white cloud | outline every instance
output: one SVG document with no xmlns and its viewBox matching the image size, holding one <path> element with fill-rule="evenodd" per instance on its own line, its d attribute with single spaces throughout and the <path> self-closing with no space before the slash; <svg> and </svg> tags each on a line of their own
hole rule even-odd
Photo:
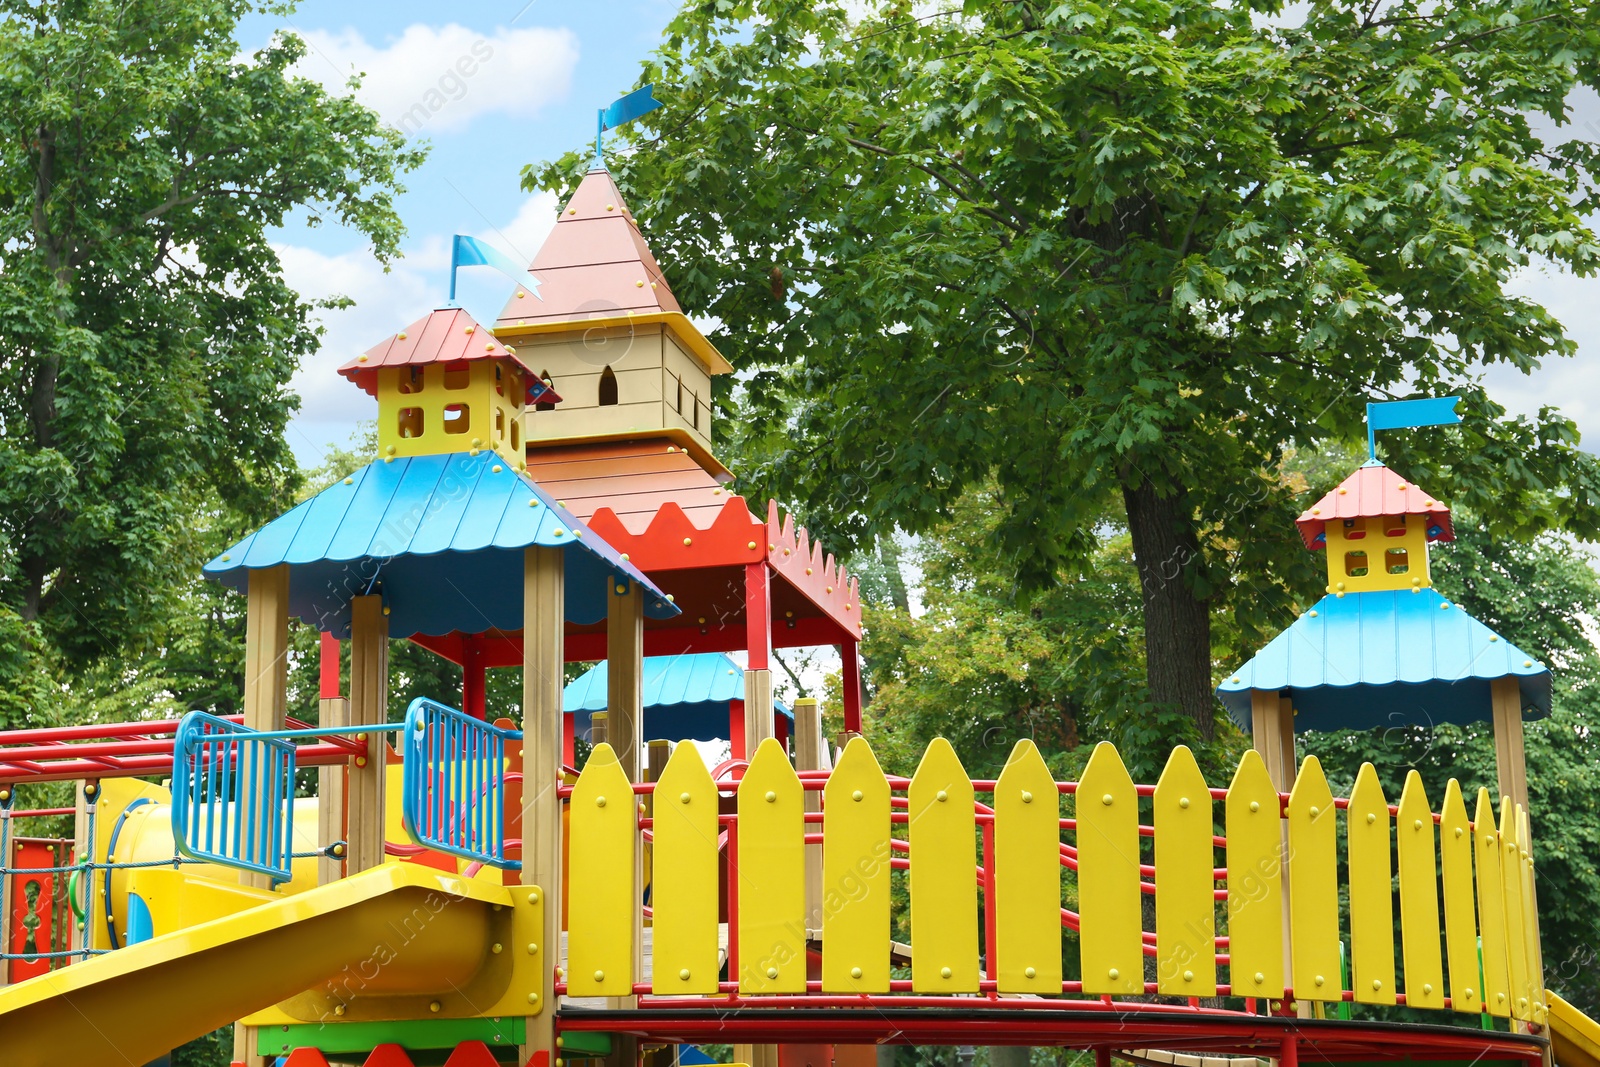
<svg viewBox="0 0 1600 1067">
<path fill-rule="evenodd" d="M 577 37 L 569 30 L 541 28 L 511 29 L 501 27 L 484 34 L 455 23 L 437 27 L 419 23 L 408 26 L 400 36 L 381 46 L 371 43 L 353 27 L 337 32 L 315 29 L 300 32 L 310 49 L 295 72 L 320 82 L 334 93 L 347 93 L 346 83 L 352 75 L 363 75 L 356 97 L 409 137 L 463 128 L 480 115 L 495 113 L 525 116 L 567 96 L 578 57 Z"/>
<path fill-rule="evenodd" d="M 1554 406 L 1576 422 L 1583 435 L 1583 447 L 1590 452 L 1600 448 L 1600 302 L 1596 301 L 1597 280 L 1579 277 L 1547 267 L 1521 272 L 1508 287 L 1511 291 L 1537 301 L 1560 321 L 1566 333 L 1578 346 L 1573 358 L 1553 358 L 1544 360 L 1540 368 L 1527 375 L 1505 366 L 1489 368 L 1486 379 L 1491 395 L 1513 412 L 1535 416 L 1542 405 Z"/>
</svg>

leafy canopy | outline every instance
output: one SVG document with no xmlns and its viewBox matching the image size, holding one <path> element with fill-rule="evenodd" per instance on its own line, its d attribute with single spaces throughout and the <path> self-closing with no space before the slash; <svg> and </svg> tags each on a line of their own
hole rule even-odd
<svg viewBox="0 0 1600 1067">
<path fill-rule="evenodd" d="M 297 402 L 286 386 L 292 371 L 318 342 L 310 304 L 287 285 L 268 233 L 298 211 L 314 223 L 329 217 L 362 233 L 382 260 L 394 257 L 402 230 L 393 202 L 401 174 L 422 158 L 366 108 L 289 72 L 305 45 L 285 36 L 242 57 L 234 31 L 247 12 L 288 8 L 236 0 L 0 1 L 0 77 L 7 103 L 0 111 L 0 672 L 16 677 L 43 655 L 69 668 L 128 647 L 149 647 L 203 557 L 196 530 L 261 519 L 297 476 L 282 431 Z"/>
</svg>

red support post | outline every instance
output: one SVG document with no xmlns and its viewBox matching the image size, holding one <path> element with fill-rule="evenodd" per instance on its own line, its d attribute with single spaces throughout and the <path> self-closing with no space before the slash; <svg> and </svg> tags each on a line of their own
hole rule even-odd
<svg viewBox="0 0 1600 1067">
<path fill-rule="evenodd" d="M 770 652 L 772 645 L 769 580 L 770 572 L 767 562 L 748 563 L 745 568 L 745 599 L 748 663 L 747 670 L 770 670 Z"/>
<path fill-rule="evenodd" d="M 1297 1038 L 1294 1033 L 1288 1033 L 1282 1039 L 1280 1050 L 1279 1067 L 1299 1067 L 1298 1060 L 1298 1047 Z"/>
<path fill-rule="evenodd" d="M 990 980 L 997 979 L 996 937 L 997 933 L 995 899 L 996 895 L 994 821 L 982 823 L 983 879 L 983 905 L 985 977 Z"/>
<path fill-rule="evenodd" d="M 319 655 L 319 699 L 338 699 L 341 695 L 340 640 L 329 632 L 322 632 L 320 636 Z"/>
<path fill-rule="evenodd" d="M 849 732 L 861 733 L 862 692 L 858 642 L 852 639 L 848 639 L 840 645 L 842 668 L 841 682 L 844 708 L 844 729 Z"/>
<path fill-rule="evenodd" d="M 745 701 L 741 699 L 729 700 L 729 720 L 730 758 L 743 760 L 748 758 L 745 736 Z"/>
<path fill-rule="evenodd" d="M 480 720 L 486 720 L 486 669 L 481 647 L 475 637 L 468 636 L 464 638 L 462 711 Z"/>
</svg>

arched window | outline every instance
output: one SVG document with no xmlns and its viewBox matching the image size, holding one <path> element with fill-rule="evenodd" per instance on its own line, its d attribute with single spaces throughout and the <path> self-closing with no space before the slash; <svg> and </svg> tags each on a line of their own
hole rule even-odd
<svg viewBox="0 0 1600 1067">
<path fill-rule="evenodd" d="M 598 406 L 614 406 L 618 404 L 618 387 L 616 378 L 610 366 L 606 366 L 603 370 L 599 381 L 598 398 Z"/>
<path fill-rule="evenodd" d="M 535 411 L 552 411 L 555 407 L 555 403 L 542 401 L 535 404 Z M 553 385 L 550 373 L 546 370 L 541 373 L 541 379 L 548 387 Z"/>
</svg>

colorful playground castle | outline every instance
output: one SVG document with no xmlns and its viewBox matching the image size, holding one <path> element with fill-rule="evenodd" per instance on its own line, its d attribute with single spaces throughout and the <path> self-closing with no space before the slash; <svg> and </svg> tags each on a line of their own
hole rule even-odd
<svg viewBox="0 0 1600 1067">
<path fill-rule="evenodd" d="M 1600 1029 L 1544 988 L 1522 740 L 1523 716 L 1549 710 L 1549 672 L 1435 592 L 1428 576 L 1428 545 L 1453 539 L 1448 507 L 1374 459 L 1299 518 L 1307 549 L 1328 553 L 1329 593 L 1218 690 L 1254 738 L 1230 783 L 1206 782 L 1189 749 L 1178 747 L 1157 783 L 1135 784 L 1112 745 L 1100 744 L 1078 782 L 1056 782 L 1032 742 L 1019 742 L 998 781 L 972 781 L 950 744 L 935 740 L 910 779 L 885 776 L 860 728 L 858 584 L 772 504 L 753 512 L 713 453 L 710 377 L 732 369 L 682 311 L 609 174 L 599 166 L 586 176 L 497 321 L 488 327 L 455 306 L 436 309 L 340 369 L 379 403 L 379 455 L 207 563 L 204 572 L 247 598 L 244 714 L 0 733 L 0 905 L 8 934 L 0 970 L 0 1065 L 147 1064 L 210 1030 L 237 1023 L 237 1062 L 566 1066 L 570 1060 L 688 1062 L 695 1043 L 733 1044 L 735 1061 L 767 1067 L 866 1063 L 875 1044 L 1059 1046 L 1142 1064 L 1217 1067 L 1242 1060 L 1523 1064 L 1600 1065 Z M 1501 778 L 1428 796 L 1413 770 L 1400 797 L 1386 797 L 1371 766 L 1337 799 L 1314 757 L 1296 765 L 1293 730 L 1396 722 L 1494 720 Z M 843 736 L 824 739 L 815 702 L 776 706 L 769 667 L 773 648 L 834 645 L 843 663 Z M 414 701 L 402 723 L 386 722 L 388 641 L 405 637 L 463 667 L 463 692 Z M 289 617 L 322 632 L 323 693 L 316 727 L 285 718 Z M 73 840 L 29 837 L 30 785 L 77 782 Z M 520 722 L 486 707 L 485 670 L 521 666 Z M 897 871 L 906 871 L 910 944 L 891 938 Z M 727 740 L 731 758 L 713 769 L 692 741 Z M 564 664 L 604 660 L 567 687 Z M 581 773 L 573 769 L 579 738 L 593 745 Z"/>
</svg>

